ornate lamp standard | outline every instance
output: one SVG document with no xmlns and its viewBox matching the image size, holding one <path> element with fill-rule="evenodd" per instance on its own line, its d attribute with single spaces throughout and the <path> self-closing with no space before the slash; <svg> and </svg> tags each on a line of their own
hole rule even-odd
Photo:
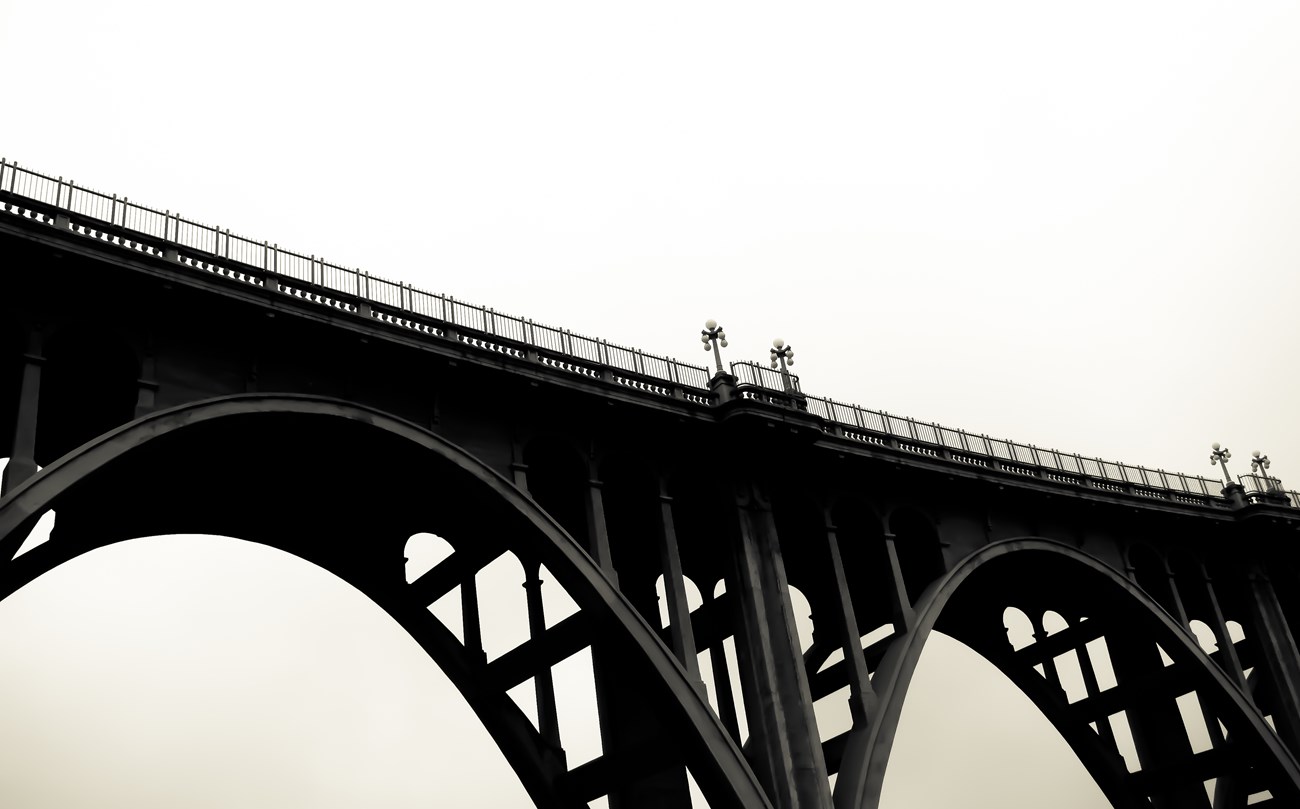
<svg viewBox="0 0 1300 809">
<path fill-rule="evenodd" d="M 714 354 L 718 375 L 725 374 L 720 355 L 719 346 L 724 348 L 728 346 L 725 331 L 715 320 L 710 319 L 705 322 L 705 328 L 701 333 L 701 341 L 704 345 L 704 350 L 708 351 L 711 347 Z"/>
<path fill-rule="evenodd" d="M 1253 473 L 1259 473 L 1268 478 L 1266 471 L 1271 465 L 1269 458 L 1265 455 L 1261 455 L 1260 450 L 1255 450 L 1252 454 L 1251 468 Z"/>
<path fill-rule="evenodd" d="M 1226 462 L 1231 456 L 1230 451 L 1226 448 L 1222 448 L 1218 442 L 1212 443 L 1212 452 L 1210 458 L 1211 465 L 1221 465 L 1225 479 L 1225 488 L 1234 485 L 1230 475 L 1227 469 Z"/>
<path fill-rule="evenodd" d="M 1212 445 L 1212 451 L 1210 459 L 1212 465 L 1222 465 L 1225 482 L 1223 493 L 1237 509 L 1246 506 L 1243 485 L 1233 482 L 1225 462 L 1232 456 L 1227 448 L 1221 448 L 1219 443 L 1215 441 Z"/>
<path fill-rule="evenodd" d="M 1263 477 L 1267 485 L 1267 490 L 1270 494 L 1279 490 L 1279 484 L 1280 482 L 1268 475 L 1266 470 L 1272 465 L 1267 455 L 1261 455 L 1260 450 L 1255 450 L 1252 454 L 1251 468 L 1252 472 L 1258 474 Z"/>
<path fill-rule="evenodd" d="M 793 351 L 791 346 L 785 344 L 784 340 L 779 337 L 773 340 L 773 347 L 770 351 L 771 355 L 771 367 L 775 369 L 780 368 L 784 390 L 788 393 L 795 393 L 788 369 L 793 363 Z"/>
</svg>

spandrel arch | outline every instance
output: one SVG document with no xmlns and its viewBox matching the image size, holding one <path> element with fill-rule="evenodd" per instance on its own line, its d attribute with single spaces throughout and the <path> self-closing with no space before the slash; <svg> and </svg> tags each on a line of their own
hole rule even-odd
<svg viewBox="0 0 1300 809">
<path fill-rule="evenodd" d="M 1165 739 L 1143 741 L 1142 734 L 1182 725 L 1175 700 L 1185 692 L 1197 694 L 1225 727 L 1233 744 L 1201 755 L 1197 765 L 1214 766 L 1219 789 L 1268 790 L 1283 806 L 1300 802 L 1300 766 L 1249 700 L 1205 654 L 1190 633 L 1134 582 L 1097 559 L 1067 545 L 1046 539 L 1028 538 L 995 542 L 969 555 L 926 589 L 916 604 L 915 621 L 907 633 L 892 644 L 872 679 L 880 704 L 871 724 L 852 739 L 836 785 L 836 807 L 876 807 L 904 700 L 924 644 L 932 631 L 940 630 L 984 656 L 1032 699 L 1067 741 L 1115 807 L 1186 806 L 1209 805 L 1205 789 L 1190 752 L 1182 759 L 1171 756 L 1178 746 Z M 1082 648 L 1098 636 L 1105 638 L 1120 684 L 1099 691 L 1096 682 L 1089 684 L 1089 700 L 1082 705 L 1069 703 L 1059 682 L 1053 682 L 1051 662 L 1059 655 Z M 1019 609 L 1056 609 L 1071 619 L 1069 629 L 1014 650 L 1003 622 L 1012 581 Z M 1107 747 L 1107 719 L 1131 723 L 1142 765 L 1131 774 L 1119 755 Z M 1163 690 L 1142 692 L 1135 683 L 1156 684 L 1162 676 L 1170 678 Z M 1156 654 L 1161 649 L 1174 661 L 1166 668 Z M 1154 713 L 1147 703 L 1159 702 L 1165 714 Z"/>
<path fill-rule="evenodd" d="M 326 568 L 361 590 L 395 618 L 436 661 L 471 704 L 539 805 L 582 805 L 602 775 L 600 766 L 566 770 L 562 752 L 551 749 L 502 689 L 482 685 L 506 681 L 531 658 L 546 657 L 550 643 L 520 648 L 509 663 L 490 670 L 427 610 L 428 603 L 507 550 L 545 565 L 580 607 L 584 619 L 574 623 L 637 661 L 650 699 L 661 705 L 691 772 L 714 807 L 769 805 L 742 755 L 667 649 L 583 550 L 528 497 L 501 476 L 453 444 L 410 423 L 366 407 L 323 397 L 239 394 L 153 413 L 85 443 L 12 491 L 0 504 L 0 597 L 87 550 L 132 537 L 167 533 L 209 533 L 248 539 L 279 547 Z M 403 550 L 410 535 L 427 530 L 445 538 L 457 553 L 408 585 L 405 580 Z M 57 505 L 61 516 L 52 540 L 15 559 L 14 553 L 40 514 Z"/>
</svg>

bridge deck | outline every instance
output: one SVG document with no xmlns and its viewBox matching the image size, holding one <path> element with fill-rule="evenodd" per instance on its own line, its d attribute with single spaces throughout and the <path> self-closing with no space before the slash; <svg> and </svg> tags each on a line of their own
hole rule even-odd
<svg viewBox="0 0 1300 809">
<path fill-rule="evenodd" d="M 171 264 L 177 272 L 211 276 L 381 324 L 427 341 L 447 341 L 500 358 L 531 363 L 547 372 L 609 382 L 629 392 L 686 407 L 717 407 L 725 403 L 712 388 L 709 369 L 500 312 L 328 262 L 188 219 L 26 169 L 0 158 L 0 208 L 10 216 L 76 233 L 117 249 L 155 257 Z M 754 363 L 730 363 L 739 398 L 818 416 L 826 433 L 852 442 L 891 448 L 922 457 L 1069 486 L 1215 508 L 1229 508 L 1222 481 L 1117 462 L 980 435 L 804 393 L 784 393 L 778 374 Z M 1300 507 L 1300 493 L 1281 490 L 1277 479 L 1244 474 L 1238 478 L 1248 503 L 1284 495 L 1291 507 Z"/>
</svg>

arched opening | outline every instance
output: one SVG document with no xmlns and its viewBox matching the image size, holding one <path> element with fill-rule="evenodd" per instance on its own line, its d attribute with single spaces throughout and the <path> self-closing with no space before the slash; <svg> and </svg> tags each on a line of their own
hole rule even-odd
<svg viewBox="0 0 1300 809">
<path fill-rule="evenodd" d="M 925 644 L 934 632 L 942 632 L 976 651 L 1020 688 L 1059 732 L 1114 806 L 1143 806 L 1151 799 L 1162 805 L 1191 806 L 1206 800 L 1206 782 L 1238 767 L 1250 767 L 1274 795 L 1300 796 L 1300 770 L 1259 714 L 1199 648 L 1189 634 L 1134 583 L 1095 559 L 1067 546 L 1046 540 L 1026 539 L 990 543 L 954 566 L 917 606 L 915 625 L 894 643 L 884 667 L 872 678 L 881 702 L 879 731 L 870 743 L 868 754 L 840 776 L 836 798 L 851 803 L 873 800 L 894 738 L 893 730 Z M 1033 669 L 1068 650 L 1087 650 L 1076 659 L 1095 661 L 1092 642 L 1103 637 L 1119 687 L 1101 688 L 1100 675 L 1086 683 L 1086 698 L 1071 702 L 1063 687 Z M 1032 615 L 1046 603 L 1069 621 L 1049 638 L 1044 631 L 1037 642 L 1017 650 L 1006 633 L 1008 592 L 1016 592 Z M 1206 701 L 1234 744 L 1216 751 L 1226 761 L 1208 763 L 1193 751 L 1202 747 L 1179 711 L 1188 696 Z M 1137 694 L 1132 683 L 1165 682 L 1163 689 Z M 1163 673 L 1157 648 L 1167 649 L 1173 676 Z M 1080 666 L 1080 673 L 1097 675 L 1092 666 Z M 1141 780 L 1128 776 L 1141 770 Z"/>
<path fill-rule="evenodd" d="M 269 546 L 212 536 L 166 536 L 136 539 L 95 550 L 60 567 L 0 603 L 0 634 L 13 654 L 0 654 L 5 722 L 0 724 L 6 804 L 17 806 L 303 806 L 332 807 L 523 806 L 529 796 L 481 722 L 445 675 L 396 621 L 362 593 L 329 572 Z"/>
<path fill-rule="evenodd" d="M 1111 809 L 1111 804 L 1060 733 L 1029 698 L 995 666 L 963 644 L 937 632 L 930 637 L 920 659 L 901 716 L 880 799 L 879 809 L 913 809 L 917 807 L 998 807 L 1002 809 L 1035 809 L 1048 806 L 1064 809 Z M 1028 628 L 1027 616 L 1023 622 L 1011 618 L 1018 632 Z"/>
<path fill-rule="evenodd" d="M 175 526 L 243 537 L 282 548 L 332 571 L 366 593 L 401 623 L 454 681 L 496 739 L 535 799 L 548 806 L 572 802 L 562 756 L 551 756 L 530 723 L 502 691 L 533 672 L 556 665 L 592 642 L 596 629 L 639 671 L 638 697 L 681 742 L 671 752 L 699 766 L 693 772 L 715 807 L 762 801 L 753 775 L 704 702 L 576 543 L 526 497 L 478 461 L 430 433 L 372 410 L 318 397 L 249 395 L 223 398 L 158 413 L 86 445 L 13 494 L 0 511 L 0 550 L 12 556 L 14 535 L 42 510 L 57 504 L 73 527 L 7 566 L 3 592 L 8 593 L 47 570 L 96 547 Z M 571 633 L 531 642 L 510 652 L 511 661 L 484 673 L 468 651 L 426 608 L 449 590 L 506 552 L 518 553 L 527 566 L 545 565 L 583 609 Z M 402 555 L 412 536 L 422 530 L 449 538 L 456 552 L 408 583 Z M 606 787 L 593 777 L 582 783 L 582 801 L 597 798 Z"/>
</svg>

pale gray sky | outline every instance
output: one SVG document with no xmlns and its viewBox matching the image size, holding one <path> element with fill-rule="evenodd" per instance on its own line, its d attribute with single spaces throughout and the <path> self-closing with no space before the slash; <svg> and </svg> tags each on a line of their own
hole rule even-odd
<svg viewBox="0 0 1300 809">
<path fill-rule="evenodd" d="M 807 391 L 967 429 L 1145 465 L 1209 475 L 1208 443 L 1221 440 L 1241 459 L 1259 447 L 1292 487 L 1300 478 L 1300 442 L 1288 416 L 1300 410 L 1300 392 L 1292 376 L 1300 247 L 1300 6 L 1289 2 L 730 4 L 349 4 L 70 2 L 54 5 L 0 1 L 0 49 L 8 69 L 0 116 L 0 154 L 34 168 L 355 267 L 586 333 L 701 363 L 699 324 L 713 316 L 728 328 L 730 359 L 762 359 L 778 334 L 794 345 Z M 23 783 L 29 806 L 73 806 L 76 788 L 102 805 L 174 805 L 176 788 L 190 805 L 247 806 L 426 804 L 461 775 L 506 785 L 499 754 L 409 747 L 447 740 L 437 726 L 464 708 L 426 659 L 353 592 L 287 557 L 228 541 L 136 542 L 83 559 L 0 607 L 0 656 L 6 716 L 0 734 L 0 786 Z M 964 806 L 1102 806 L 1065 780 L 1078 767 L 1010 690 L 952 651 L 924 669 L 905 716 L 885 795 L 889 807 L 949 806 L 934 759 L 977 771 L 958 782 Z M 209 709 L 230 723 L 180 740 L 144 721 Z M 191 748 L 250 757 L 202 774 L 174 754 Z M 130 792 L 153 766 L 152 749 L 176 764 L 154 795 Z M 233 720 L 225 698 L 258 693 L 275 709 Z M 168 641 L 180 621 L 210 628 L 202 645 L 178 650 Z M 1002 791 L 1033 776 L 1047 789 L 1014 804 Z M 359 746 L 371 763 L 343 773 L 333 764 Z M 102 736 L 67 723 L 78 713 L 101 718 Z M 969 711 L 988 706 L 1000 719 L 993 735 Z M 193 577 L 185 587 L 159 582 L 158 569 Z M 128 726 L 149 739 L 131 746 L 111 734 Z"/>
</svg>

